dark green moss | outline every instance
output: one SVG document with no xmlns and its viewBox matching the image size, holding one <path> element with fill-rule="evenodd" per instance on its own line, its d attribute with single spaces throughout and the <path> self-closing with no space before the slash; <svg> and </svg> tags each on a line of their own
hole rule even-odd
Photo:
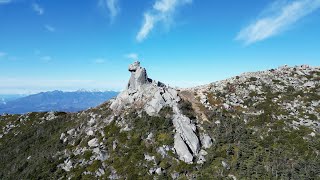
<svg viewBox="0 0 320 180">
<path fill-rule="evenodd" d="M 248 80 L 253 81 L 257 81 L 257 78 L 255 77 L 250 77 L 250 79 Z"/>
</svg>

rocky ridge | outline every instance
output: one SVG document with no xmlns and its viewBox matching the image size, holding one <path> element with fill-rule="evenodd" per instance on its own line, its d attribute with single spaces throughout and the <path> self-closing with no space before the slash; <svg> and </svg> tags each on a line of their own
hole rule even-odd
<svg viewBox="0 0 320 180">
<path fill-rule="evenodd" d="M 5 163 L 0 163 L 0 179 L 44 179 L 49 177 L 53 179 L 83 179 L 88 178 L 117 179 L 136 178 L 155 179 L 177 179 L 181 178 L 192 179 L 244 178 L 261 179 L 294 179 L 319 178 L 320 166 L 319 152 L 320 142 L 319 134 L 320 94 L 320 68 L 307 66 L 283 67 L 266 71 L 247 73 L 221 81 L 198 87 L 183 89 L 174 89 L 149 78 L 145 69 L 136 61 L 128 69 L 131 75 L 127 88 L 115 98 L 97 107 L 77 113 L 50 112 L 0 116 L 0 158 Z"/>
<path fill-rule="evenodd" d="M 194 158 L 199 155 L 200 147 L 200 142 L 198 137 L 196 133 L 197 131 L 195 124 L 186 116 L 182 114 L 178 106 L 178 103 L 181 99 L 178 94 L 177 90 L 167 86 L 160 82 L 154 81 L 148 77 L 145 68 L 140 67 L 140 62 L 137 61 L 130 65 L 128 70 L 132 73 L 126 90 L 123 91 L 112 103 L 110 107 L 112 109 L 119 114 L 124 110 L 129 107 L 137 109 L 141 108 L 143 110 L 149 115 L 152 116 L 157 115 L 162 108 L 166 106 L 173 108 L 173 116 L 172 121 L 176 132 L 174 138 L 174 147 L 180 159 L 188 163 L 192 163 Z M 207 139 L 205 139 L 207 145 L 212 140 L 206 134 Z"/>
<path fill-rule="evenodd" d="M 247 73 L 232 78 L 193 88 L 187 89 L 185 90 L 195 93 L 201 104 L 211 111 L 218 111 L 225 110 L 230 111 L 237 110 L 246 116 L 245 121 L 249 121 L 250 118 L 264 114 L 267 109 L 260 106 L 268 100 L 268 103 L 273 105 L 272 109 L 274 112 L 278 111 L 278 114 L 273 114 L 272 118 L 276 120 L 286 119 L 288 125 L 297 128 L 300 126 L 307 126 L 311 128 L 315 131 L 320 132 L 320 125 L 319 121 L 320 117 L 320 111 L 319 107 L 320 99 L 320 67 L 311 67 L 306 65 L 292 67 L 284 66 L 266 71 Z"/>
</svg>

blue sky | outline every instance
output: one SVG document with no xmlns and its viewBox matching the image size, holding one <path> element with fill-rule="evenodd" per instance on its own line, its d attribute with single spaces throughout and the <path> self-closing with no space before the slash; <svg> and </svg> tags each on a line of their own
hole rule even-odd
<svg viewBox="0 0 320 180">
<path fill-rule="evenodd" d="M 204 84 L 238 75 L 244 72 L 271 69 L 285 64 L 292 65 L 308 64 L 319 67 L 320 61 L 320 0 L 244 0 L 240 1 L 226 0 L 86 0 L 0 0 L 0 94 L 31 93 L 56 89 L 69 91 L 78 89 L 119 90 L 123 89 L 129 78 L 128 65 L 138 58 L 146 69 L 150 77 L 174 86 L 187 87 Z"/>
</svg>

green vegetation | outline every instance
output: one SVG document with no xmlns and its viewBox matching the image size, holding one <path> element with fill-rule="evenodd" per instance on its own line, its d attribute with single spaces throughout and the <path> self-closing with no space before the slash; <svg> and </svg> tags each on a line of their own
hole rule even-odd
<svg viewBox="0 0 320 180">
<path fill-rule="evenodd" d="M 173 126 L 171 121 L 171 117 L 167 118 L 172 113 L 172 109 L 167 107 L 163 109 L 160 113 L 163 116 L 156 117 L 148 116 L 144 111 L 140 116 L 134 112 L 130 113 L 124 118 L 133 130 L 120 132 L 120 127 L 114 122 L 105 127 L 104 132 L 105 130 L 106 137 L 108 137 L 107 142 L 108 152 L 110 152 L 110 158 L 105 163 L 113 167 L 121 177 L 129 177 L 133 179 L 142 178 L 151 179 L 151 177 L 148 173 L 148 170 L 153 167 L 153 162 L 148 162 L 144 160 L 144 154 L 147 153 L 150 155 L 156 156 L 156 161 L 165 169 L 170 168 L 173 162 L 173 158 L 162 159 L 157 152 L 157 148 L 163 145 L 173 145 Z M 153 141 L 146 141 L 147 136 L 151 133 L 154 135 Z M 113 142 L 118 142 L 116 149 L 113 149 Z"/>
<path fill-rule="evenodd" d="M 259 136 L 263 134 L 263 129 L 256 132 L 252 130 L 240 119 L 233 119 L 230 117 L 223 117 L 221 114 L 221 124 L 210 131 L 212 137 L 215 137 L 216 141 L 213 147 L 208 150 L 207 161 L 199 171 L 195 172 L 200 179 L 211 179 L 213 175 L 215 179 L 222 178 L 226 178 L 228 174 L 232 174 L 241 179 L 242 178 L 250 177 L 250 179 L 317 179 L 320 171 L 320 159 L 315 153 L 320 146 L 320 138 L 316 137 L 306 141 L 302 138 L 310 134 L 311 130 L 303 126 L 298 130 L 290 129 L 284 130 L 285 124 L 281 121 L 275 123 L 270 127 L 272 130 L 262 138 Z M 226 161 L 230 166 L 230 170 L 223 168 L 220 161 Z"/>
<path fill-rule="evenodd" d="M 257 81 L 257 78 L 255 77 L 250 77 L 250 79 L 248 80 L 253 81 Z"/>
<path fill-rule="evenodd" d="M 94 160 L 96 161 L 92 161 L 94 162 L 86 168 L 89 172 L 94 172 L 98 170 L 101 166 L 102 165 L 101 161 L 98 160 Z"/>
<path fill-rule="evenodd" d="M 222 101 L 217 98 L 215 98 L 214 94 L 211 92 L 207 94 L 208 101 L 211 105 L 216 106 L 217 105 L 221 105 L 222 103 Z"/>
<path fill-rule="evenodd" d="M 83 156 L 85 160 L 90 160 L 90 158 L 92 155 L 93 154 L 91 150 L 86 150 L 88 151 L 85 151 Z"/>
<path fill-rule="evenodd" d="M 1 117 L 0 122 L 5 123 L 10 121 L 20 125 L 0 139 L 0 179 L 46 179 L 50 177 L 54 179 L 57 179 L 66 173 L 62 170 L 57 168 L 57 165 L 63 162 L 63 159 L 60 160 L 55 158 L 55 154 L 59 151 L 66 149 L 66 146 L 59 140 L 61 133 L 76 125 L 71 119 L 70 114 L 62 113 L 55 113 L 56 117 L 55 119 L 41 123 L 43 116 L 44 118 L 45 113 L 30 113 L 24 123 L 19 123 L 18 119 L 18 115 Z"/>
<path fill-rule="evenodd" d="M 196 114 L 193 109 L 192 107 L 192 103 L 188 101 L 184 100 L 181 100 L 179 103 L 179 109 L 181 110 L 182 114 L 183 114 L 188 117 L 188 118 L 192 120 L 192 119 L 196 119 Z"/>
</svg>

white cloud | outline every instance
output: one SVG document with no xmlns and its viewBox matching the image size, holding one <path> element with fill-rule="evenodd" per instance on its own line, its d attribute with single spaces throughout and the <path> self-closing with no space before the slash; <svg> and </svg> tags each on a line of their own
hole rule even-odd
<svg viewBox="0 0 320 180">
<path fill-rule="evenodd" d="M 32 6 L 33 10 L 39 14 L 37 15 L 42 15 L 44 13 L 44 9 L 42 7 L 41 8 L 39 4 L 35 3 L 33 3 Z"/>
<path fill-rule="evenodd" d="M 134 53 L 129 53 L 131 54 L 126 54 L 125 57 L 129 59 L 136 60 L 138 59 L 138 54 Z"/>
<path fill-rule="evenodd" d="M 136 38 L 139 42 L 145 39 L 151 30 L 153 29 L 156 19 L 153 15 L 150 15 L 149 13 L 145 13 L 147 14 L 144 14 L 144 21 L 143 25 L 138 33 Z"/>
<path fill-rule="evenodd" d="M 7 4 L 13 1 L 11 0 L 0 0 L 0 5 L 3 4 Z"/>
<path fill-rule="evenodd" d="M 178 8 L 183 5 L 192 3 L 192 0 L 156 0 L 156 1 L 153 6 L 152 9 L 144 13 L 144 17 L 143 24 L 138 33 L 136 37 L 137 41 L 141 42 L 142 41 L 144 40 L 153 29 L 157 23 L 164 23 L 165 25 L 169 25 L 173 18 L 173 16 L 177 9 Z"/>
<path fill-rule="evenodd" d="M 3 52 L 0 51 L 0 58 L 7 56 L 7 53 Z"/>
<path fill-rule="evenodd" d="M 54 32 L 57 30 L 52 26 L 48 25 L 44 25 L 44 28 L 50 32 Z"/>
<path fill-rule="evenodd" d="M 276 1 L 268 8 L 263 11 L 263 15 L 254 22 L 243 29 L 239 32 L 236 38 L 238 40 L 244 41 L 246 45 L 248 45 L 256 42 L 261 41 L 276 35 L 288 29 L 295 23 L 316 10 L 320 8 L 320 0 L 296 0 L 288 2 L 286 0 L 285 3 L 280 3 L 280 1 Z"/>
<path fill-rule="evenodd" d="M 106 60 L 102 58 L 97 58 L 99 59 L 95 59 L 94 62 L 96 64 L 103 64 L 107 61 Z"/>
<path fill-rule="evenodd" d="M 111 22 L 114 21 L 115 17 L 119 14 L 120 10 L 119 5 L 119 0 L 99 0 L 98 3 L 99 7 L 103 9 L 106 9 L 108 11 L 110 19 L 111 19 Z"/>
</svg>

